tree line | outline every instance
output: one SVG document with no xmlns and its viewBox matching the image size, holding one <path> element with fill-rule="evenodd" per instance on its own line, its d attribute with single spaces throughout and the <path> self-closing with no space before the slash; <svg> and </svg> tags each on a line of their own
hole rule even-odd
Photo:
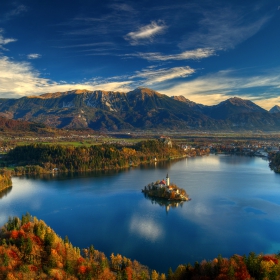
<svg viewBox="0 0 280 280">
<path fill-rule="evenodd" d="M 182 156 L 183 150 L 176 146 L 171 148 L 158 140 L 148 140 L 137 143 L 133 146 L 127 147 L 105 144 L 101 145 L 83 146 L 78 147 L 57 145 L 34 144 L 19 146 L 7 153 L 7 154 L 3 159 L 7 165 L 14 165 L 14 172 L 16 175 L 23 174 L 38 174 L 48 172 L 51 170 L 57 170 L 61 172 L 87 171 L 113 169 L 128 167 L 132 165 L 137 165 L 140 163 L 152 161 L 156 158 L 158 160 L 165 160 L 174 157 Z"/>
</svg>

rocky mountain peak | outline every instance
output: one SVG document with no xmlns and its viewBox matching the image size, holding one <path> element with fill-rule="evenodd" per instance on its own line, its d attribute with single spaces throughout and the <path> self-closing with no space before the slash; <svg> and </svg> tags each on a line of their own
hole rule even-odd
<svg viewBox="0 0 280 280">
<path fill-rule="evenodd" d="M 270 113 L 279 113 L 280 111 L 280 106 L 276 105 L 270 109 L 269 112 Z"/>
<path fill-rule="evenodd" d="M 218 104 L 217 106 L 228 106 L 238 108 L 238 110 L 242 109 L 245 113 L 245 111 L 250 112 L 256 111 L 257 112 L 265 112 L 267 111 L 254 103 L 252 101 L 243 99 L 238 97 L 232 97 Z"/>
<path fill-rule="evenodd" d="M 141 94 L 143 96 L 154 96 L 154 95 L 158 96 L 162 96 L 162 94 L 158 93 L 158 92 L 148 88 L 143 87 L 139 87 L 134 90 L 127 93 L 129 95 L 134 95 Z"/>
<path fill-rule="evenodd" d="M 179 96 L 171 96 L 172 99 L 187 103 L 192 102 L 190 100 L 181 95 Z"/>
</svg>

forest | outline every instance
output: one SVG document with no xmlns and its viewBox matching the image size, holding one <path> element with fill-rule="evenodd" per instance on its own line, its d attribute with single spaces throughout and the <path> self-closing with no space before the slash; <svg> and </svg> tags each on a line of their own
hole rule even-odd
<svg viewBox="0 0 280 280">
<path fill-rule="evenodd" d="M 72 146 L 37 144 L 18 146 L 8 152 L 3 160 L 7 166 L 14 166 L 14 175 L 31 174 L 38 174 L 52 171 L 67 172 L 87 171 L 113 169 L 123 168 L 140 164 L 141 163 L 153 161 L 156 157 L 159 160 L 166 160 L 170 158 L 179 157 L 183 156 L 183 150 L 177 146 L 171 147 L 158 140 L 148 140 L 137 143 L 133 146 L 127 147 L 105 144 L 101 145 L 83 146 L 78 147 Z"/>
<path fill-rule="evenodd" d="M 210 261 L 204 260 L 193 265 L 189 264 L 179 265 L 173 272 L 171 268 L 167 269 L 167 273 L 160 273 L 145 266 L 136 261 L 114 253 L 108 258 L 101 252 L 95 249 L 93 245 L 85 249 L 81 249 L 72 245 L 67 236 L 61 238 L 43 221 L 27 213 L 20 218 L 17 217 L 9 218 L 6 224 L 1 228 L 0 235 L 0 279 L 6 280 L 19 279 L 66 279 L 73 280 L 78 279 L 83 280 L 87 279 L 108 280 L 171 280 L 200 279 L 204 280 L 219 279 L 245 279 L 280 279 L 280 254 L 266 255 L 251 253 L 247 256 L 243 256 L 235 255 L 229 258 L 223 258 L 219 256 Z"/>
</svg>

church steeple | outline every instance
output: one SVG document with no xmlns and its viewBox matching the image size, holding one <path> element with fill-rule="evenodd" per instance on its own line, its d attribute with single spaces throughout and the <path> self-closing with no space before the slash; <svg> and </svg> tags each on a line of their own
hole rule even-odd
<svg viewBox="0 0 280 280">
<path fill-rule="evenodd" d="M 166 179 L 166 186 L 169 186 L 170 183 L 168 174 L 167 172 Z"/>
</svg>

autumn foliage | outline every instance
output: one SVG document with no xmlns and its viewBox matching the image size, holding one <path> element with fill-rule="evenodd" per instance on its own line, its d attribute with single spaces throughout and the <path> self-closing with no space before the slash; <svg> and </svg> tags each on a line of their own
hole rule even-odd
<svg viewBox="0 0 280 280">
<path fill-rule="evenodd" d="M 176 145 L 172 148 L 158 140 L 148 140 L 137 143 L 133 146 L 125 147 L 115 144 L 111 144 L 93 145 L 89 147 L 83 146 L 79 147 L 58 145 L 34 144 L 18 146 L 8 152 L 3 159 L 7 165 L 16 165 L 13 171 L 15 175 L 30 174 L 35 174 L 48 173 L 55 168 L 62 172 L 69 172 L 78 171 L 78 172 L 124 168 L 146 162 L 154 161 L 155 157 L 158 160 L 167 160 L 171 158 L 181 157 L 184 153 L 182 149 Z"/>
<path fill-rule="evenodd" d="M 0 192 L 3 191 L 8 188 L 12 186 L 11 176 L 11 172 L 9 170 L 5 169 L 2 169 L 1 167 L 0 172 Z"/>
<path fill-rule="evenodd" d="M 170 268 L 167 274 L 159 273 L 154 270 L 150 270 L 136 261 L 133 261 L 119 254 L 112 254 L 109 259 L 101 252 L 95 250 L 93 246 L 82 250 L 72 245 L 67 236 L 63 239 L 56 235 L 54 231 L 41 220 L 26 214 L 20 219 L 16 217 L 10 218 L 0 231 L 0 279 L 6 280 L 17 279 L 63 279 L 72 280 L 76 279 L 119 280 L 183 280 L 188 279 L 195 280 L 199 279 L 204 280 L 209 280 L 216 279 L 220 280 L 273 279 L 280 279 L 280 255 L 258 255 L 251 253 L 247 256 L 243 256 L 235 255 L 229 258 L 223 258 L 220 256 L 210 261 L 203 260 L 201 263 L 196 262 L 193 266 L 189 264 L 185 265 L 179 265 L 174 272 Z"/>
<path fill-rule="evenodd" d="M 56 235 L 54 231 L 41 220 L 26 214 L 20 219 L 16 217 L 12 218 L 2 227 L 0 234 L 0 279 L 58 279 L 98 279 L 102 280 L 141 279 L 150 279 L 149 269 L 135 261 L 134 262 L 124 257 L 118 255 L 118 267 L 114 266 L 101 251 L 95 250 L 93 246 L 83 250 L 81 255 L 80 249 L 72 245 L 67 238 L 63 239 Z"/>
</svg>

